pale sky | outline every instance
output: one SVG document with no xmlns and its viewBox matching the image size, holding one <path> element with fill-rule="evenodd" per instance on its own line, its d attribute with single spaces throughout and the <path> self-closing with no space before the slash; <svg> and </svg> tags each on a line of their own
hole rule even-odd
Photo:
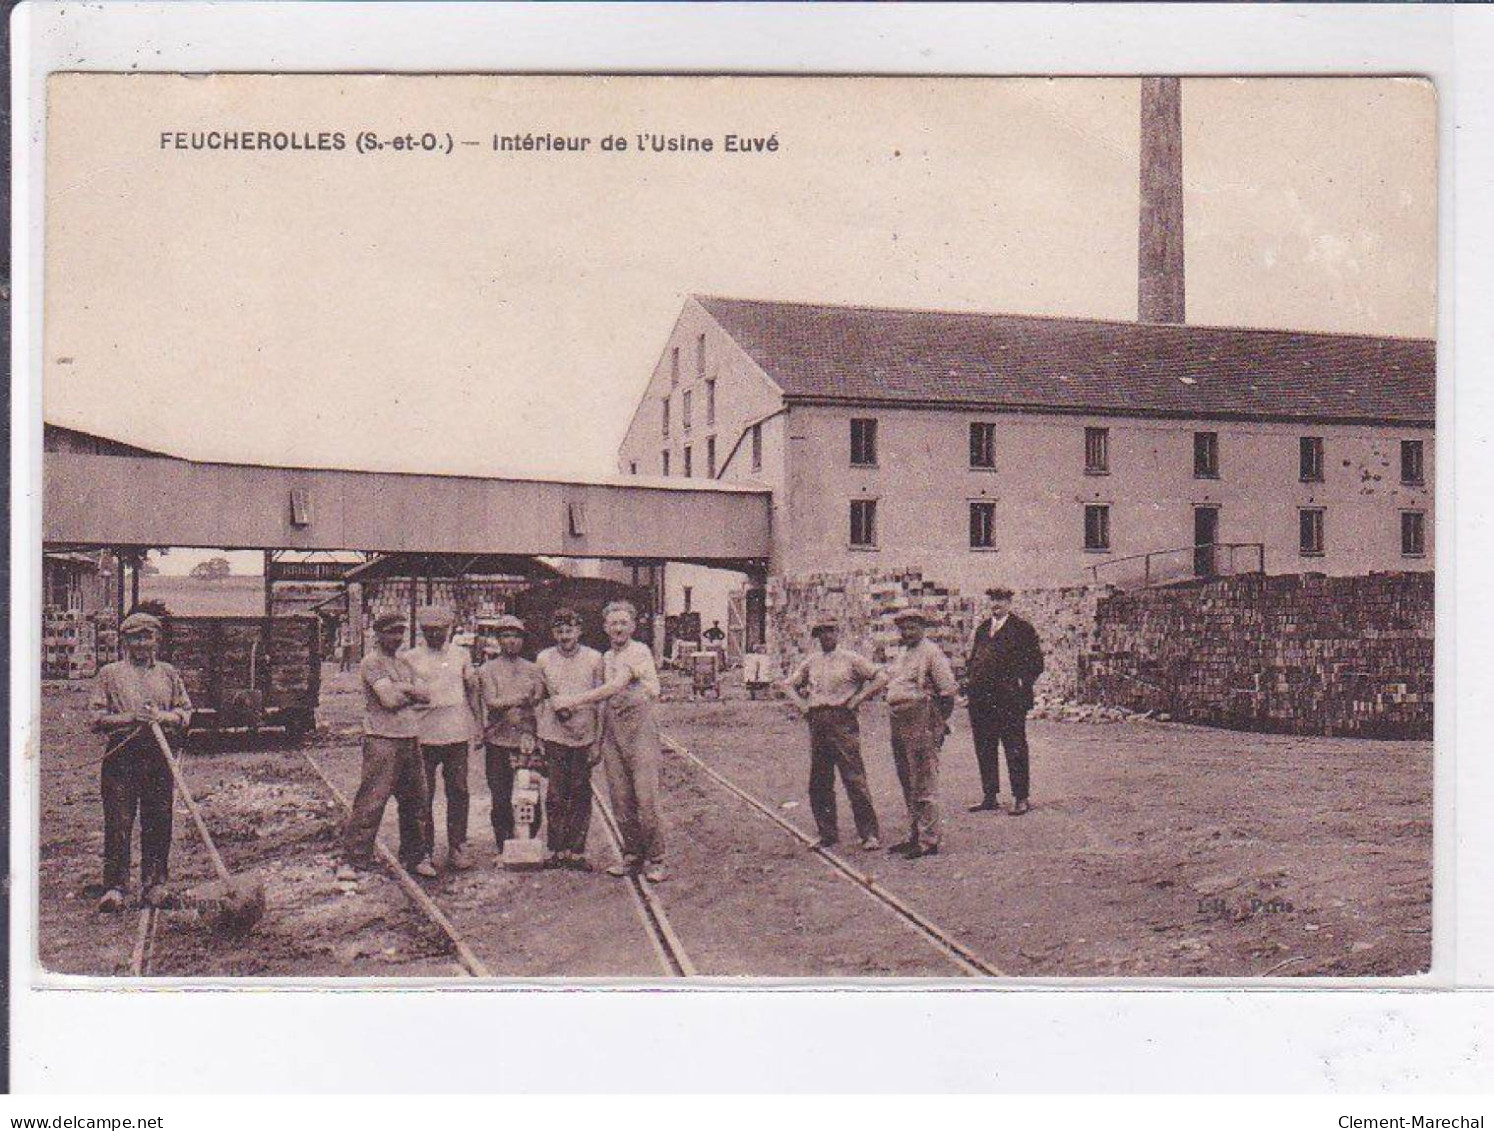
<svg viewBox="0 0 1494 1131">
<path fill-rule="evenodd" d="M 688 294 L 1125 319 L 1136 317 L 1138 84 L 1135 80 L 749 79 L 64 75 L 50 81 L 45 409 L 47 419 L 198 459 L 451 472 L 604 475 L 677 313 Z M 1435 103 L 1431 86 L 1415 80 L 1184 80 L 1183 91 L 1188 321 L 1432 337 L 1435 322 Z M 495 132 L 587 134 L 688 133 L 716 138 L 713 154 L 579 153 L 493 153 Z M 161 149 L 162 130 L 344 131 L 343 152 L 210 153 Z M 353 152 L 356 131 L 427 131 L 480 142 L 445 154 Z M 725 133 L 778 137 L 776 154 L 720 152 Z"/>
</svg>

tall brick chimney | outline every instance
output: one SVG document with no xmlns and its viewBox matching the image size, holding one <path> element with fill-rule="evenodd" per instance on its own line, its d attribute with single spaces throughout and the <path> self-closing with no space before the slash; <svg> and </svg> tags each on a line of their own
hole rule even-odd
<svg viewBox="0 0 1494 1131">
<path fill-rule="evenodd" d="M 1184 241 L 1180 80 L 1176 77 L 1146 77 L 1141 79 L 1139 285 L 1138 317 L 1141 322 L 1182 324 L 1185 320 Z"/>
</svg>

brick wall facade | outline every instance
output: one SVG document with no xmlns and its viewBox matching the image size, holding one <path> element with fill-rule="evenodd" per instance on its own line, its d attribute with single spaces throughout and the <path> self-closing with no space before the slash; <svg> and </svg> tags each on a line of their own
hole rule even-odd
<svg viewBox="0 0 1494 1131">
<path fill-rule="evenodd" d="M 1099 602 L 1094 643 L 1081 658 L 1077 691 L 1084 701 L 1169 713 L 1174 719 L 1250 730 L 1377 737 L 1430 737 L 1433 717 L 1433 574 L 1418 572 L 1339 577 L 1316 575 L 1238 576 L 1206 584 L 1118 593 Z"/>
</svg>

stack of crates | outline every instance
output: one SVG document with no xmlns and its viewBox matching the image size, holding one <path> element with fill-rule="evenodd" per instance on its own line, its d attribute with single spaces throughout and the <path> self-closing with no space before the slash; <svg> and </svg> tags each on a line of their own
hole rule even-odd
<svg viewBox="0 0 1494 1131">
<path fill-rule="evenodd" d="M 113 614 L 92 613 L 49 606 L 44 610 L 42 628 L 42 678 L 49 680 L 90 680 L 103 665 L 119 658 L 117 627 Z"/>
</svg>

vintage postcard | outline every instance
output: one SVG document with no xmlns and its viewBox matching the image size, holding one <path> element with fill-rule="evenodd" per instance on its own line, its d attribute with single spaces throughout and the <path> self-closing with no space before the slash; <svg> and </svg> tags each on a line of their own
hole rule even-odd
<svg viewBox="0 0 1494 1131">
<path fill-rule="evenodd" d="M 35 960 L 46 974 L 138 986 L 142 979 L 989 979 L 1408 978 L 1431 968 L 1437 241 L 1436 89 L 1424 79 L 1138 77 L 1087 79 L 56 73 L 47 80 L 46 254 L 38 859 Z"/>
</svg>

